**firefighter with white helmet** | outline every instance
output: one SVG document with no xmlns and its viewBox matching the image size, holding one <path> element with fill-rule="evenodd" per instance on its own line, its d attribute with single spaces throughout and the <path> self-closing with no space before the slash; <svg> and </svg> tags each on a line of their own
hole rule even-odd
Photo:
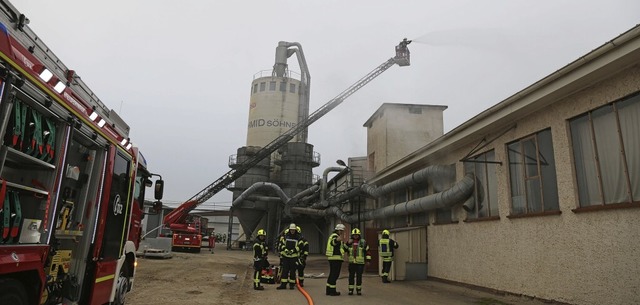
<svg viewBox="0 0 640 305">
<path fill-rule="evenodd" d="M 260 285 L 261 281 L 262 274 L 262 270 L 269 265 L 267 258 L 268 252 L 268 246 L 266 243 L 266 233 L 264 229 L 259 229 L 257 232 L 257 239 L 253 246 L 254 252 L 254 290 L 264 290 L 264 287 Z"/>
<path fill-rule="evenodd" d="M 344 251 L 342 235 L 346 227 L 342 224 L 337 224 L 333 233 L 329 237 L 327 243 L 326 249 L 326 253 L 325 253 L 328 258 L 330 269 L 329 275 L 327 279 L 326 290 L 326 295 L 334 296 L 338 296 L 341 294 L 336 289 L 336 283 L 340 273 L 341 267 L 343 260 Z"/>
<path fill-rule="evenodd" d="M 369 246 L 363 238 L 361 238 L 361 232 L 358 228 L 354 228 L 351 233 L 351 238 L 344 244 L 344 248 L 348 255 L 349 287 L 348 285 L 349 295 L 353 295 L 354 289 L 355 288 L 357 295 L 362 295 L 362 275 L 364 271 L 365 265 L 369 265 L 371 257 Z"/>
<path fill-rule="evenodd" d="M 390 234 L 389 230 L 382 230 L 382 237 L 379 241 L 379 255 L 383 262 L 382 273 L 382 283 L 390 283 L 388 278 L 392 263 L 393 262 L 394 250 L 398 248 L 398 244 L 394 240 L 389 238 L 389 234 Z"/>
<path fill-rule="evenodd" d="M 287 282 L 290 289 L 294 289 L 296 281 L 297 262 L 301 252 L 301 237 L 297 230 L 297 226 L 293 223 L 291 223 L 288 230 L 285 234 L 280 246 L 279 252 L 281 256 L 282 270 L 280 285 L 275 289 L 286 289 Z"/>
</svg>

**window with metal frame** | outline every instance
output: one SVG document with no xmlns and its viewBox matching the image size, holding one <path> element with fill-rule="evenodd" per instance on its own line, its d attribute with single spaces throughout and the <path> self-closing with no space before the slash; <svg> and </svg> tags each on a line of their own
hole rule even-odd
<svg viewBox="0 0 640 305">
<path fill-rule="evenodd" d="M 467 211 L 467 219 L 479 219 L 499 216 L 497 197 L 495 151 L 492 150 L 467 159 L 464 165 L 464 170 L 465 174 L 473 173 L 476 179 L 474 186 L 474 195 L 475 203 L 472 210 Z"/>
<path fill-rule="evenodd" d="M 129 197 L 128 197 L 131 180 L 129 176 L 130 172 L 131 161 L 129 157 L 125 156 L 117 151 L 114 159 L 112 179 L 111 179 L 109 200 L 106 218 L 106 224 L 103 242 L 102 255 L 103 258 L 116 259 L 120 257 L 125 241 L 125 235 L 129 205 Z"/>
<path fill-rule="evenodd" d="M 270 81 L 269 84 L 269 91 L 276 91 L 276 81 Z"/>
<path fill-rule="evenodd" d="M 551 130 L 546 129 L 511 143 L 507 144 L 508 155 L 511 198 L 511 215 L 542 214 L 552 211 L 559 211 L 559 207 L 556 176 L 556 169 L 555 164 Z"/>
<path fill-rule="evenodd" d="M 588 112 L 569 120 L 572 147 L 579 202 L 580 207 L 593 207 L 635 203 L 640 203 L 640 93 L 630 96 Z"/>
</svg>

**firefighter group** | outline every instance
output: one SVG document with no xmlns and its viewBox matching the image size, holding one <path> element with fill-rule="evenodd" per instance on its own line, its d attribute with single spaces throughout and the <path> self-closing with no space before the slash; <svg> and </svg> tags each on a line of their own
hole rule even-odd
<svg viewBox="0 0 640 305">
<path fill-rule="evenodd" d="M 362 277 L 365 267 L 370 264 L 371 256 L 369 245 L 361 235 L 360 229 L 354 228 L 348 238 L 344 237 L 345 225 L 337 224 L 327 241 L 325 254 L 329 264 L 329 273 L 326 284 L 326 295 L 339 297 L 340 293 L 337 289 L 337 281 L 341 271 L 342 265 L 345 260 L 344 255 L 347 254 L 349 276 L 348 277 L 348 295 L 362 295 Z M 304 287 L 304 271 L 309 253 L 309 242 L 303 237 L 300 227 L 292 222 L 279 236 L 276 242 L 275 251 L 280 256 L 280 264 L 279 268 L 280 282 L 276 289 L 281 290 L 287 289 L 287 283 L 290 290 L 295 288 L 297 279 L 300 287 Z M 272 271 L 268 259 L 269 248 L 267 244 L 266 232 L 263 228 L 257 231 L 257 239 L 253 247 L 254 251 L 254 266 L 253 289 L 258 290 L 265 290 L 261 283 L 265 281 L 272 283 L 277 282 L 270 273 L 267 278 L 262 278 L 265 270 Z M 382 283 L 390 283 L 389 276 L 389 271 L 393 262 L 394 250 L 398 248 L 398 244 L 394 240 L 389 238 L 390 231 L 384 229 L 382 233 L 382 237 L 378 242 L 378 254 L 383 263 L 381 275 Z"/>
</svg>

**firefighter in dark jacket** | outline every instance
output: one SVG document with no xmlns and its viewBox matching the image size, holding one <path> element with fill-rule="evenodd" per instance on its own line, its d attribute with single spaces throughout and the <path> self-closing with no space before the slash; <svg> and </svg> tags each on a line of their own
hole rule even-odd
<svg viewBox="0 0 640 305">
<path fill-rule="evenodd" d="M 280 253 L 280 250 L 284 244 L 285 238 L 285 236 L 288 232 L 288 227 L 285 229 L 279 234 L 274 250 L 279 259 L 279 266 L 277 270 L 276 281 L 276 283 L 280 283 L 280 280 L 282 276 L 283 264 L 283 259 Z"/>
<path fill-rule="evenodd" d="M 280 251 L 282 266 L 281 284 L 275 289 L 286 289 L 287 282 L 289 284 L 289 288 L 293 290 L 296 282 L 297 263 L 301 252 L 301 236 L 297 231 L 297 227 L 293 222 L 289 228 L 282 241 L 280 247 Z"/>
<path fill-rule="evenodd" d="M 388 278 L 392 263 L 393 262 L 394 250 L 399 247 L 397 243 L 392 239 L 389 238 L 390 232 L 386 229 L 382 231 L 382 237 L 379 241 L 379 255 L 383 262 L 382 273 L 382 283 L 390 283 Z"/>
<path fill-rule="evenodd" d="M 326 249 L 326 253 L 325 253 L 328 258 L 330 269 L 329 275 L 327 279 L 326 290 L 326 295 L 335 296 L 339 296 L 341 293 L 336 290 L 336 283 L 340 273 L 342 263 L 344 259 L 343 257 L 344 253 L 343 241 L 342 234 L 346 227 L 342 224 L 337 224 L 333 233 L 329 237 L 327 243 Z"/>
<path fill-rule="evenodd" d="M 309 244 L 302 234 L 301 229 L 298 225 L 297 230 L 300 235 L 300 247 L 301 251 L 298 260 L 297 271 L 298 269 L 298 280 L 301 287 L 304 287 L 304 270 L 306 266 L 306 260 L 309 254 Z"/>
<path fill-rule="evenodd" d="M 343 245 L 348 255 L 349 287 L 348 285 L 349 295 L 353 295 L 354 289 L 355 288 L 357 295 L 362 295 L 362 275 L 365 268 L 365 264 L 369 265 L 371 258 L 369 247 L 365 240 L 361 238 L 361 232 L 358 228 L 354 228 L 351 233 L 351 237 L 348 242 Z"/>
<path fill-rule="evenodd" d="M 257 241 L 253 244 L 254 254 L 254 290 L 264 290 L 264 288 L 261 284 L 262 270 L 269 265 L 267 258 L 268 252 L 268 246 L 266 243 L 266 233 L 264 229 L 260 229 L 257 233 Z"/>
</svg>

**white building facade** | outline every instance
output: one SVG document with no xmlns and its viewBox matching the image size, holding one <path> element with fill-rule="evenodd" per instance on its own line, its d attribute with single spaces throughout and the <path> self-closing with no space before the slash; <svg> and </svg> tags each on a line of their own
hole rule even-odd
<svg viewBox="0 0 640 305">
<path fill-rule="evenodd" d="M 640 27 L 636 27 L 487 110 L 408 155 L 394 156 L 384 151 L 386 160 L 398 160 L 380 169 L 380 151 L 373 152 L 377 159 L 368 163 L 376 173 L 367 183 L 382 185 L 431 165 L 447 165 L 455 167 L 457 181 L 472 173 L 475 178 L 475 204 L 465 209 L 461 203 L 449 208 L 428 211 L 367 223 L 368 229 L 391 229 L 394 238 L 411 246 L 398 249 L 392 275 L 397 280 L 410 279 L 408 267 L 423 263 L 429 278 L 571 304 L 640 304 Z M 432 185 L 424 185 L 396 192 L 375 202 L 376 208 L 403 202 L 435 192 Z M 371 119 L 366 123 L 375 126 L 376 122 Z"/>
</svg>

